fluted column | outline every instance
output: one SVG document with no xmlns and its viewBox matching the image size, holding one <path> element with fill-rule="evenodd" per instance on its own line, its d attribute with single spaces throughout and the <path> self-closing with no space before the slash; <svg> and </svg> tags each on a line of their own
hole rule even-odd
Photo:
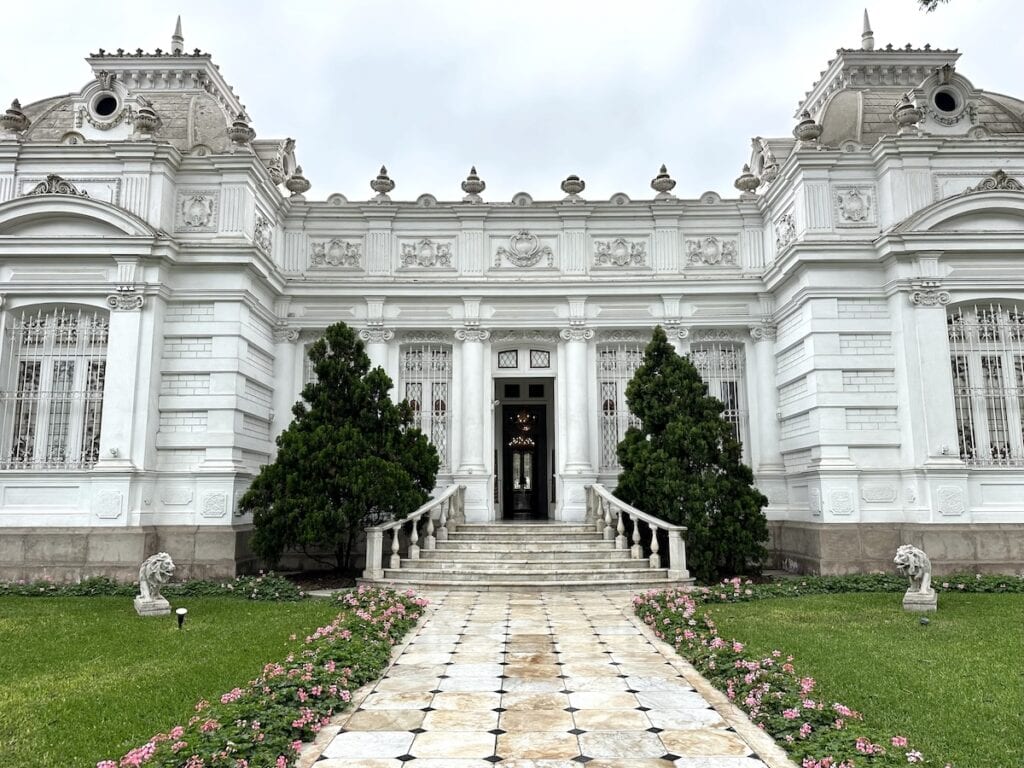
<svg viewBox="0 0 1024 768">
<path fill-rule="evenodd" d="M 561 331 L 560 336 L 565 341 L 566 367 L 566 408 L 567 438 L 565 467 L 568 472 L 588 472 L 592 470 L 589 446 L 588 377 L 587 352 L 589 340 L 593 338 L 595 332 L 590 328 L 572 327 Z"/>
<path fill-rule="evenodd" d="M 484 370 L 484 357 L 483 344 L 490 336 L 489 331 L 473 327 L 456 330 L 455 336 L 462 344 L 462 371 L 461 382 L 462 386 L 461 453 L 460 472 L 471 473 L 485 471 L 484 458 L 483 392 Z"/>
<path fill-rule="evenodd" d="M 777 413 L 779 407 L 776 377 L 775 343 L 776 335 L 776 327 L 768 323 L 751 327 L 750 331 L 754 344 L 754 370 L 751 377 L 752 389 L 755 396 L 754 409 L 757 430 L 756 453 L 756 468 L 759 473 L 781 471 L 783 466 L 779 443 L 780 437 L 779 423 Z"/>
</svg>

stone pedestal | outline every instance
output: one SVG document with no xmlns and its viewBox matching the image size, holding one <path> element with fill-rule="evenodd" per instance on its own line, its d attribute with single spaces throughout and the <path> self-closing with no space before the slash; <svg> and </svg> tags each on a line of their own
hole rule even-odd
<svg viewBox="0 0 1024 768">
<path fill-rule="evenodd" d="M 158 616 L 169 615 L 172 611 L 169 603 L 166 599 L 162 598 L 147 600 L 138 595 L 134 601 L 134 606 L 138 615 L 143 616 Z"/>
<path fill-rule="evenodd" d="M 927 592 L 923 592 L 908 590 L 905 594 L 902 605 L 905 610 L 915 612 L 933 612 L 937 611 L 937 594 L 933 589 Z"/>
</svg>

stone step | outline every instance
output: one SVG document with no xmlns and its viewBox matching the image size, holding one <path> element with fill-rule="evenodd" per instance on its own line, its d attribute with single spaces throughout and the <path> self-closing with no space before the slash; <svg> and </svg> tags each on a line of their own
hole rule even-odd
<svg viewBox="0 0 1024 768">
<path fill-rule="evenodd" d="M 596 527 L 590 524 L 538 522 L 534 523 L 460 523 L 453 532 L 464 532 L 512 535 L 520 536 L 524 535 L 531 536 L 546 533 L 550 533 L 554 535 L 571 535 L 596 532 Z"/>
<path fill-rule="evenodd" d="M 591 541 L 600 541 L 604 540 L 603 534 L 591 531 L 574 533 L 557 532 L 549 529 L 528 533 L 517 533 L 509 531 L 468 531 L 461 527 L 459 529 L 448 534 L 448 541 L 500 541 L 519 544 L 521 546 L 528 542 Z"/>
<path fill-rule="evenodd" d="M 402 558 L 402 569 L 459 571 L 470 573 L 519 570 L 546 574 L 552 572 L 571 570 L 582 571 L 587 570 L 620 571 L 632 564 L 639 566 L 647 561 L 627 559 L 581 560 L 566 559 L 550 560 L 523 559 L 457 560 L 433 558 L 410 560 Z"/>
<path fill-rule="evenodd" d="M 601 581 L 573 581 L 567 580 L 551 581 L 544 579 L 518 582 L 497 580 L 491 581 L 479 581 L 471 579 L 450 579 L 440 582 L 419 581 L 411 571 L 403 575 L 365 583 L 376 586 L 389 586 L 396 589 L 410 588 L 425 591 L 433 589 L 459 591 L 496 591 L 534 594 L 546 592 L 615 590 L 636 591 L 645 589 L 692 585 L 692 580 L 686 581 L 669 580 L 666 569 L 651 569 L 643 574 L 624 578 L 610 577 Z"/>
<path fill-rule="evenodd" d="M 450 540 L 436 542 L 436 551 L 442 552 L 453 551 L 472 551 L 502 553 L 521 553 L 527 551 L 566 552 L 599 551 L 607 553 L 614 551 L 614 542 L 601 540 L 535 541 L 508 540 L 484 541 L 454 541 Z"/>
<path fill-rule="evenodd" d="M 565 568 L 554 570 L 539 571 L 529 568 L 511 570 L 489 569 L 477 569 L 473 571 L 456 571 L 450 568 L 438 568 L 435 564 L 435 568 L 384 569 L 385 579 L 409 578 L 424 582 L 450 582 L 455 573 L 480 583 L 499 582 L 515 583 L 540 581 L 549 582 L 602 582 L 611 579 L 632 582 L 642 578 L 652 570 L 648 567 L 620 568 L 614 570 L 578 569 Z"/>
<path fill-rule="evenodd" d="M 571 560 L 578 562 L 606 561 L 617 562 L 630 559 L 630 551 L 609 549 L 605 547 L 592 549 L 568 551 L 563 549 L 543 550 L 534 549 L 493 547 L 466 549 L 445 549 L 440 547 L 436 550 L 421 550 L 420 559 L 435 561 L 441 560 L 462 561 L 504 561 L 508 559 L 522 559 L 528 555 L 531 561 Z"/>
</svg>

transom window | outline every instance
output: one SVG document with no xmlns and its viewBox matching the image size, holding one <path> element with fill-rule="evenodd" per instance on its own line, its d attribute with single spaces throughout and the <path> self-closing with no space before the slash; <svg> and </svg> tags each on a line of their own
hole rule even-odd
<svg viewBox="0 0 1024 768">
<path fill-rule="evenodd" d="M 426 435 L 438 452 L 441 472 L 449 470 L 449 436 L 450 414 L 449 409 L 452 380 L 451 350 L 449 346 L 424 344 L 403 347 L 401 352 L 400 391 L 411 406 L 414 414 L 414 425 Z"/>
<path fill-rule="evenodd" d="M 1024 466 L 1024 313 L 1015 305 L 988 304 L 956 307 L 948 311 L 947 318 L 954 400 L 960 457 L 968 464 L 980 466 Z"/>
<path fill-rule="evenodd" d="M 9 320 L 6 339 L 8 347 L 5 384 L 2 393 L 2 469 L 88 469 L 98 460 L 108 337 L 108 318 L 104 312 L 59 308 L 47 312 L 24 313 Z"/>
</svg>

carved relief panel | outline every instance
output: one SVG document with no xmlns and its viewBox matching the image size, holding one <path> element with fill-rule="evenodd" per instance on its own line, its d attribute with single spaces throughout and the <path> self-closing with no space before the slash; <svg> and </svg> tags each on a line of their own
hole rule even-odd
<svg viewBox="0 0 1024 768">
<path fill-rule="evenodd" d="M 310 267 L 316 269 L 328 268 L 357 270 L 362 269 L 362 243 L 357 241 L 350 241 L 339 238 L 332 238 L 331 240 L 312 243 L 311 248 Z"/>
<path fill-rule="evenodd" d="M 835 218 L 838 227 L 846 228 L 853 227 L 871 227 L 876 225 L 877 219 L 876 197 L 873 186 L 838 185 L 833 188 L 833 200 L 836 217 Z"/>
<path fill-rule="evenodd" d="M 185 189 L 178 192 L 175 208 L 175 232 L 217 232 L 218 194 L 217 189 Z"/>
<path fill-rule="evenodd" d="M 601 267 L 630 268 L 647 267 L 646 243 L 642 241 L 631 241 L 620 237 L 613 240 L 603 241 L 599 240 L 595 241 L 594 265 Z"/>
<path fill-rule="evenodd" d="M 554 268 L 554 252 L 551 246 L 545 243 L 537 236 L 525 230 L 521 230 L 511 236 L 496 248 L 493 263 L 493 268 L 518 268 L 522 269 L 539 268 Z"/>
<path fill-rule="evenodd" d="M 725 267 L 737 265 L 737 241 L 733 239 L 723 239 L 716 236 L 705 236 L 694 239 L 689 239 L 685 241 L 688 266 L 700 266 Z"/>
<path fill-rule="evenodd" d="M 454 245 L 450 240 L 440 241 L 429 238 L 423 238 L 414 241 L 401 243 L 400 265 L 401 269 L 450 269 L 454 267 L 453 256 Z"/>
</svg>

